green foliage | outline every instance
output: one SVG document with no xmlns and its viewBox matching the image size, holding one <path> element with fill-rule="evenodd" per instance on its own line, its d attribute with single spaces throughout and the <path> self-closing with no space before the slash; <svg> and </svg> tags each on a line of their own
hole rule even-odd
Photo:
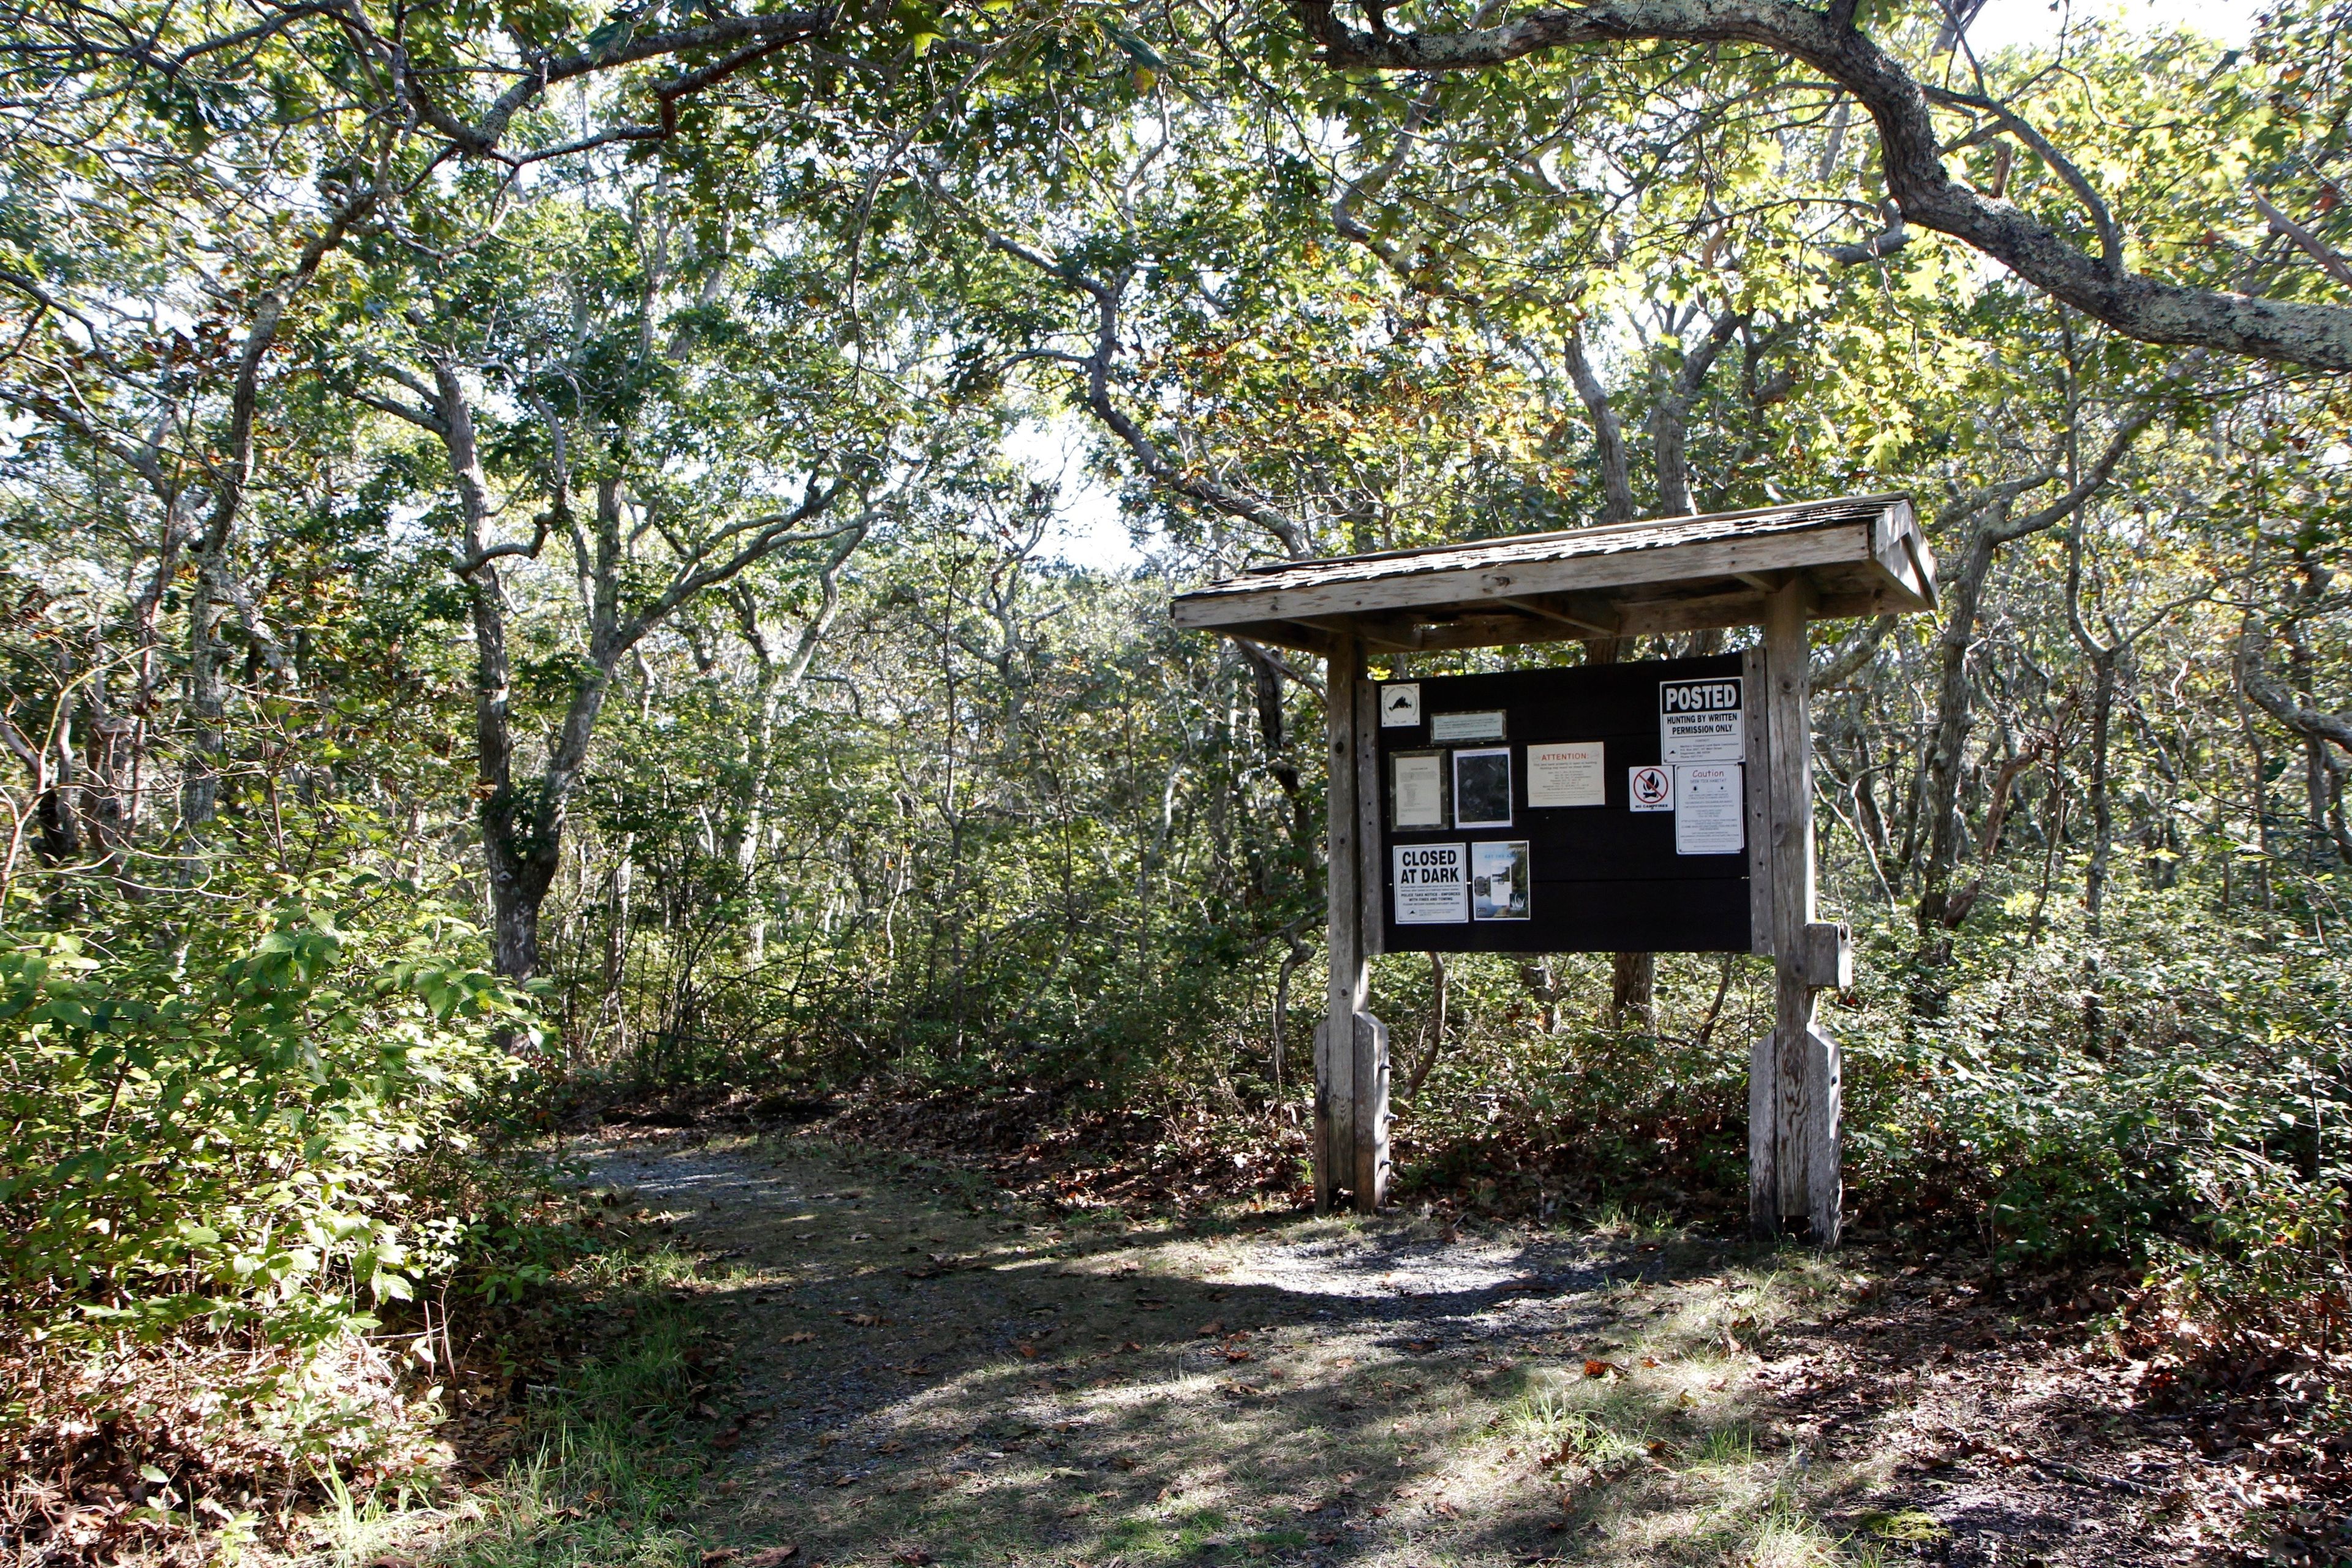
<svg viewBox="0 0 2352 1568">
<path fill-rule="evenodd" d="M 152 1338 L 201 1317 L 213 1331 L 251 1326 L 270 1338 L 322 1343 L 378 1304 L 411 1299 L 420 1268 L 453 1264 L 452 1237 L 416 1211 L 402 1169 L 465 1146 L 482 1100 L 511 1079 L 515 1064 L 489 1040 L 493 1030 L 530 1030 L 524 1001 L 467 960 L 468 929 L 403 884 L 360 872 L 283 880 L 255 894 L 123 909 L 103 939 L 18 922 L 0 951 L 0 1076 L 10 1127 L 0 1151 L 0 1213 L 13 1238 L 1 1304 L 15 1331 L 42 1342 L 92 1342 L 125 1331 Z"/>
</svg>

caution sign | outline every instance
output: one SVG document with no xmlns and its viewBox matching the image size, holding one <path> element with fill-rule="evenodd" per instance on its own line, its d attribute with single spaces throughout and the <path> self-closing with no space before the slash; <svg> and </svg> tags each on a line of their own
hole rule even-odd
<svg viewBox="0 0 2352 1568">
<path fill-rule="evenodd" d="M 1731 763 L 1744 761 L 1743 679 L 1737 675 L 1713 679 L 1665 680 L 1659 683 L 1659 713 L 1661 762 L 1672 767 L 1690 763 Z"/>
<path fill-rule="evenodd" d="M 1469 891 L 1466 843 L 1457 842 L 1392 847 L 1392 865 L 1395 921 L 1399 926 L 1464 923 L 1469 921 Z"/>
</svg>

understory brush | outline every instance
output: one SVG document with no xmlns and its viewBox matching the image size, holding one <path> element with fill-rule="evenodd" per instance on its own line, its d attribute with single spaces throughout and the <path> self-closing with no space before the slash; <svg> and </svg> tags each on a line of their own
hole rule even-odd
<svg viewBox="0 0 2352 1568">
<path fill-rule="evenodd" d="M 352 870 L 278 877 L 80 912 L 69 930 L 26 909 L 0 935 L 0 1222 L 12 1240 L 0 1273 L 0 1356 L 15 1391 L 0 1407 L 0 1531 L 26 1563 L 70 1562 L 180 1539 L 199 1529 L 268 1533 L 324 1483 L 427 1487 L 451 1461 L 444 1421 L 519 1352 L 505 1320 L 564 1268 L 584 1243 L 528 1161 L 492 1159 L 504 1104 L 530 1088 L 502 1040 L 530 1036 L 530 1001 L 482 970 L 472 928 L 404 882 Z"/>
</svg>

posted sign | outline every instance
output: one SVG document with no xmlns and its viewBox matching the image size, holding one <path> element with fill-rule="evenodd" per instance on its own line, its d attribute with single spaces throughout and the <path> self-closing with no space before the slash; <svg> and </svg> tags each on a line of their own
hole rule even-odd
<svg viewBox="0 0 2352 1568">
<path fill-rule="evenodd" d="M 1743 679 L 1736 675 L 1712 679 L 1664 680 L 1658 684 L 1661 763 L 1670 765 L 1692 763 L 1738 763 L 1744 760 Z"/>
</svg>

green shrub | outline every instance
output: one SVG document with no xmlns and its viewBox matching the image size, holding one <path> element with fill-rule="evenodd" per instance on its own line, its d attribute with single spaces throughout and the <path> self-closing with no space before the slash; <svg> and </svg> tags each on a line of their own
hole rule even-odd
<svg viewBox="0 0 2352 1568">
<path fill-rule="evenodd" d="M 23 927 L 0 934 L 0 1221 L 12 1239 L 0 1281 L 0 1319 L 24 1342 L 66 1345 L 124 1332 L 151 1339 L 201 1317 L 216 1331 L 248 1326 L 280 1342 L 319 1343 L 352 1324 L 371 1305 L 410 1296 L 423 1239 L 441 1268 L 454 1267 L 464 1237 L 445 1224 L 422 1236 L 402 1166 L 466 1147 L 469 1108 L 514 1070 L 490 1032 L 530 1027 L 522 999 L 467 960 L 473 932 L 404 885 L 357 873 L 313 879 L 252 905 L 175 903 L 176 921 L 132 906 L 104 937 Z"/>
</svg>

